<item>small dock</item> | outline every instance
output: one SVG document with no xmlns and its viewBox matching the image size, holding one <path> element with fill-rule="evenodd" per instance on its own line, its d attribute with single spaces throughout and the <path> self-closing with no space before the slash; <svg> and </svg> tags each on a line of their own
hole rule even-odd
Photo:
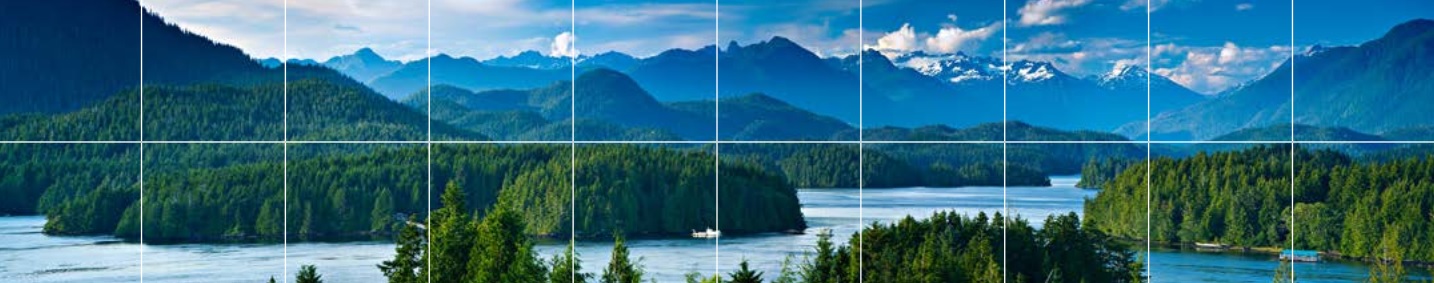
<svg viewBox="0 0 1434 283">
<path fill-rule="evenodd" d="M 1283 250 L 1279 256 L 1280 260 L 1287 260 L 1295 262 L 1318 262 L 1320 259 L 1318 251 L 1308 250 Z"/>
</svg>

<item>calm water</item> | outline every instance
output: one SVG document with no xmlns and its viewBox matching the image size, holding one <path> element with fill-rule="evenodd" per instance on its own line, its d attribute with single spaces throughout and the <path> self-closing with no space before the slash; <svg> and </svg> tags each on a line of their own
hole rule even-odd
<svg viewBox="0 0 1434 283">
<path fill-rule="evenodd" d="M 0 217 L 0 282 L 110 282 L 139 281 L 142 255 L 144 279 L 148 282 L 263 282 L 271 276 L 285 278 L 284 245 L 173 245 L 151 246 L 117 242 L 112 237 L 57 237 L 41 235 L 44 217 L 28 216 L 20 217 Z M 832 229 L 837 241 L 844 243 L 864 223 L 893 221 L 909 214 L 921 218 L 939 210 L 954 210 L 961 213 L 996 212 L 1004 208 L 1037 224 L 1049 214 L 1080 213 L 1083 199 L 1094 196 L 1095 191 L 1072 188 L 1076 177 L 1058 177 L 1051 188 L 1013 187 L 1004 191 L 999 187 L 935 188 L 805 190 L 798 192 L 810 227 Z M 709 276 L 715 271 L 726 274 L 744 258 L 773 278 L 788 255 L 798 261 L 815 245 L 815 235 L 766 234 L 708 239 L 634 239 L 629 242 L 632 255 L 639 258 L 649 274 L 662 282 L 681 282 L 684 274 L 695 271 Z M 1156 282 L 1269 282 L 1277 263 L 1270 255 L 1220 254 L 1159 250 L 1152 253 L 1150 270 Z M 383 279 L 374 265 L 393 255 L 393 245 L 379 242 L 351 242 L 343 243 L 290 243 L 287 248 L 289 271 L 301 264 L 315 264 L 329 282 L 379 282 Z M 1362 265 L 1338 262 L 1296 265 L 1296 271 L 1302 282 L 1348 282 L 1361 280 L 1369 271 Z M 587 272 L 598 272 L 610 258 L 610 241 L 579 242 L 577 248 Z M 546 243 L 537 248 L 547 258 L 565 248 L 564 243 Z"/>
</svg>

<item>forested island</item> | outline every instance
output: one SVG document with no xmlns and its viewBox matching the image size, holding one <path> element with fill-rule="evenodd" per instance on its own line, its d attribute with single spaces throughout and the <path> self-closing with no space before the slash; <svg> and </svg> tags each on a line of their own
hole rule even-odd
<svg viewBox="0 0 1434 283">
<path fill-rule="evenodd" d="M 1324 251 L 1329 255 L 1361 260 L 1382 261 L 1434 262 L 1434 237 L 1428 219 L 1434 218 L 1434 160 L 1429 157 L 1406 157 L 1395 159 L 1354 158 L 1330 149 L 1293 149 L 1288 145 L 1273 145 L 1228 152 L 1201 153 L 1185 158 L 1157 157 L 1149 163 L 1135 162 L 1098 187 L 1104 188 L 1095 198 L 1087 201 L 1085 213 L 1094 228 L 1121 238 L 1146 239 L 1146 170 L 1151 169 L 1150 239 L 1156 242 L 1178 244 L 1201 242 L 1221 243 L 1238 247 L 1289 247 L 1292 240 L 1295 248 Z M 1291 155 L 1294 159 L 1294 189 L 1291 193 Z M 1093 163 L 1095 167 L 1116 168 Z"/>
<path fill-rule="evenodd" d="M 475 217 L 499 203 L 508 203 L 527 213 L 526 234 L 540 236 L 610 236 L 615 230 L 630 234 L 677 235 L 694 229 L 717 226 L 712 155 L 698 151 L 626 145 L 598 145 L 577 147 L 578 211 L 571 211 L 570 154 L 567 145 L 443 145 L 434 147 L 433 194 L 461 190 Z M 426 216 L 425 148 L 418 146 L 386 146 L 351 148 L 335 145 L 293 145 L 293 156 L 318 155 L 289 162 L 289 236 L 301 239 L 348 239 L 391 235 L 403 215 Z M 249 152 L 279 149 L 275 146 L 208 146 L 147 149 L 146 155 L 158 150 L 167 157 L 219 166 L 187 168 L 156 166 L 146 171 L 144 214 L 146 243 L 240 240 L 279 241 L 283 235 L 283 192 L 282 163 L 276 160 L 214 164 L 203 162 L 227 150 Z M 9 150 L 9 154 L 85 154 L 99 151 L 110 154 L 110 159 L 92 161 L 77 172 L 58 165 L 81 163 L 64 159 L 53 162 L 6 163 L 5 170 L 32 174 L 10 174 L 3 187 L 15 195 L 38 194 L 34 207 L 50 219 L 44 230 L 51 234 L 112 234 L 129 240 L 139 237 L 139 184 L 125 181 L 135 177 L 134 164 L 120 159 L 134 155 L 134 148 L 105 145 L 74 145 L 49 151 Z M 794 188 L 778 177 L 746 163 L 723 162 L 722 180 L 735 186 L 721 191 L 723 201 L 723 230 L 733 233 L 774 232 L 805 229 Z M 19 189 L 39 187 L 53 189 L 31 193 Z M 567 224 L 576 218 L 576 232 Z M 88 181 L 75 184 L 55 180 Z"/>
</svg>

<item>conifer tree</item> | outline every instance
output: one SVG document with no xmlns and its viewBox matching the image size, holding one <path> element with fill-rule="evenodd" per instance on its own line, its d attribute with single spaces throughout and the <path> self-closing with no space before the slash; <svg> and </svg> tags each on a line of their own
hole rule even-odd
<svg viewBox="0 0 1434 283">
<path fill-rule="evenodd" d="M 613 247 L 611 261 L 604 271 L 601 277 L 601 283 L 641 283 L 644 275 L 642 269 L 629 259 L 629 252 L 624 239 L 620 234 L 615 236 L 615 242 Z"/>
<path fill-rule="evenodd" d="M 748 261 L 744 259 L 739 264 L 739 269 L 730 273 L 731 283 L 759 283 L 763 282 L 762 276 L 764 272 L 755 271 L 750 269 Z"/>
<path fill-rule="evenodd" d="M 407 223 L 403 223 L 396 240 L 395 255 L 392 260 L 382 262 L 378 267 L 390 283 L 412 283 L 427 282 L 427 278 L 421 272 L 426 264 L 425 256 L 426 242 L 422 231 L 410 223 L 416 221 L 416 216 L 410 216 Z"/>
<path fill-rule="evenodd" d="M 323 283 L 322 277 L 317 271 L 315 265 L 302 265 L 298 273 L 296 274 L 295 283 Z"/>
</svg>

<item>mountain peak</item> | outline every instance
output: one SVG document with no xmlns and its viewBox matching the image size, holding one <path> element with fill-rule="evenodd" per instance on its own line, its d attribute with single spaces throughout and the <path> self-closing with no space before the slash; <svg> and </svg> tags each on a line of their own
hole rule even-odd
<svg viewBox="0 0 1434 283">
<path fill-rule="evenodd" d="M 1149 75 L 1145 68 L 1135 64 L 1127 64 L 1119 61 L 1109 72 L 1100 76 L 1097 81 L 1103 85 L 1107 84 L 1133 80 L 1142 80 Z"/>
<path fill-rule="evenodd" d="M 1408 38 L 1412 36 L 1429 32 L 1434 32 L 1434 20 L 1426 19 L 1415 19 L 1397 25 L 1391 28 L 1389 32 L 1383 37 L 1388 38 Z"/>
<path fill-rule="evenodd" d="M 1332 48 L 1324 46 L 1322 45 L 1316 44 L 1311 46 L 1300 55 L 1307 57 L 1314 56 L 1329 50 Z"/>
<path fill-rule="evenodd" d="M 727 52 L 731 52 L 742 49 L 742 47 L 734 40 L 730 41 L 726 49 Z"/>
<path fill-rule="evenodd" d="M 1039 82 L 1054 79 L 1064 75 L 1049 62 L 1041 61 L 1020 60 L 1011 64 L 1007 70 L 1011 76 L 1010 78 L 1011 82 Z"/>
<path fill-rule="evenodd" d="M 519 67 L 537 69 L 557 69 L 569 67 L 571 63 L 567 57 L 550 56 L 534 50 L 525 50 L 515 55 L 509 56 L 501 56 L 481 61 L 482 63 L 494 66 Z"/>
<path fill-rule="evenodd" d="M 364 47 L 356 51 L 352 54 L 361 58 L 370 58 L 377 57 L 382 60 L 382 56 L 378 55 L 374 50 L 368 47 Z"/>
<path fill-rule="evenodd" d="M 790 46 L 801 47 L 794 42 L 787 38 L 780 36 L 774 36 L 766 42 L 767 44 L 779 46 Z"/>
</svg>

